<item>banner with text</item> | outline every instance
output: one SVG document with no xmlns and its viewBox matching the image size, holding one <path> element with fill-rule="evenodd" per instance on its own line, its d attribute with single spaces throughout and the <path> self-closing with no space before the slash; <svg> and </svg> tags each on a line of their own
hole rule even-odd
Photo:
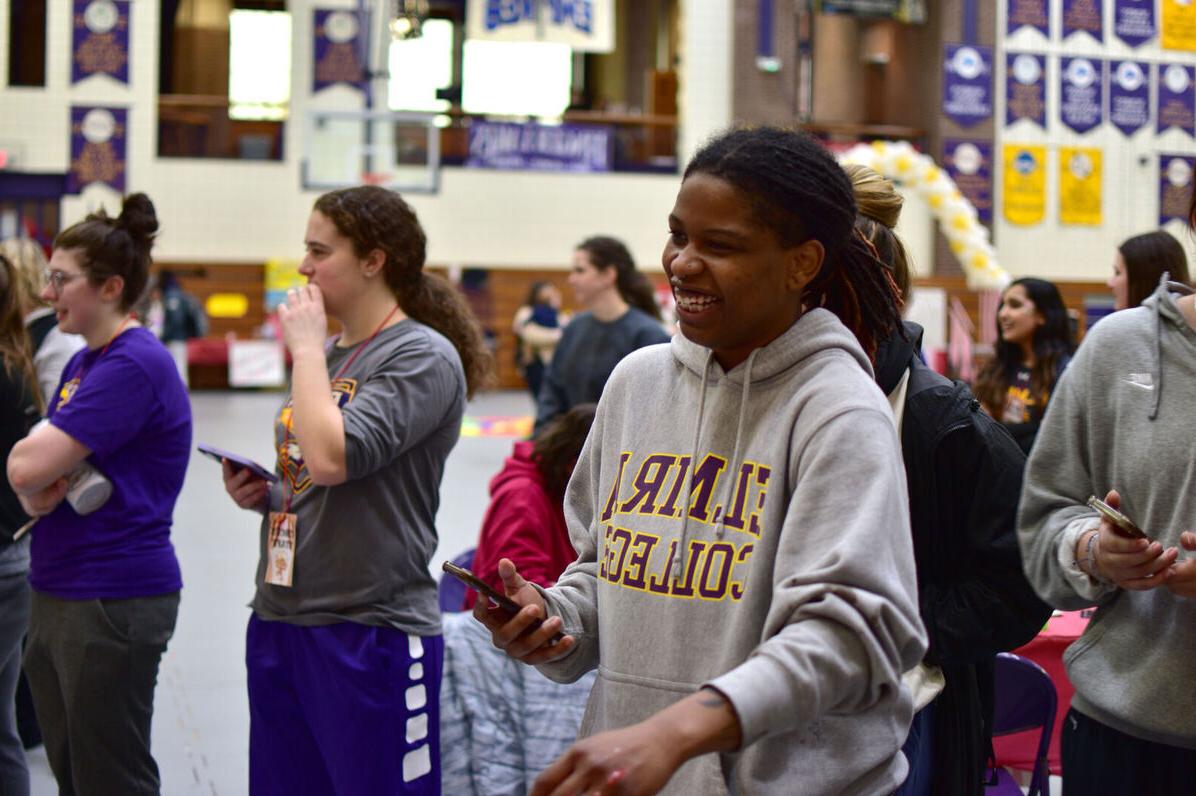
<svg viewBox="0 0 1196 796">
<path fill-rule="evenodd" d="M 1060 119 L 1065 126 L 1078 133 L 1085 133 L 1101 124 L 1103 114 L 1104 62 L 1098 59 L 1080 58 L 1062 58 L 1060 73 Z"/>
<path fill-rule="evenodd" d="M 127 85 L 129 80 L 130 18 L 130 3 L 126 0 L 74 0 L 72 20 L 71 83 L 77 83 L 96 74 L 106 74 Z"/>
<path fill-rule="evenodd" d="M 1102 222 L 1102 150 L 1094 148 L 1080 148 L 1062 147 L 1059 152 L 1059 203 L 1060 223 L 1074 225 L 1099 226 Z"/>
<path fill-rule="evenodd" d="M 1110 122 L 1128 137 L 1147 125 L 1150 121 L 1148 64 L 1128 60 L 1109 62 L 1111 72 L 1109 114 Z"/>
<path fill-rule="evenodd" d="M 1158 71 L 1157 90 L 1156 130 L 1161 133 L 1173 127 L 1179 128 L 1191 135 L 1196 131 L 1196 99 L 1194 95 L 1193 82 L 1196 77 L 1196 72 L 1190 67 L 1177 64 L 1165 65 L 1156 65 Z"/>
<path fill-rule="evenodd" d="M 1006 220 L 1015 225 L 1028 226 L 1041 223 L 1045 217 L 1046 161 L 1046 147 L 1041 145 L 1004 144 L 1003 149 L 1003 175 L 1002 194 L 1003 214 Z"/>
<path fill-rule="evenodd" d="M 314 93 L 337 83 L 343 83 L 360 90 L 366 90 L 367 77 L 365 65 L 366 40 L 369 34 L 368 18 L 364 13 L 351 10 L 318 9 L 313 9 L 313 37 L 312 92 Z"/>
<path fill-rule="evenodd" d="M 1023 27 L 1030 27 L 1049 37 L 1049 11 L 1048 0 L 1009 0 L 1007 10 L 1007 35 L 1012 35 Z"/>
<path fill-rule="evenodd" d="M 569 45 L 574 51 L 607 53 L 614 51 L 616 16 L 614 0 L 491 0 L 469 0 L 466 11 L 467 37 L 473 39 L 514 42 L 555 42 Z"/>
<path fill-rule="evenodd" d="M 1161 45 L 1164 49 L 1188 51 L 1196 51 L 1196 5 L 1190 0 L 1161 0 Z"/>
<path fill-rule="evenodd" d="M 127 149 L 127 108 L 73 106 L 70 110 L 70 167 L 67 177 L 66 193 L 77 194 L 92 183 L 104 183 L 122 195 L 126 187 Z"/>
<path fill-rule="evenodd" d="M 469 129 L 469 153 L 465 163 L 466 167 L 517 170 L 532 170 L 593 173 L 613 170 L 614 127 L 597 125 L 546 125 L 490 122 L 474 120 Z"/>
<path fill-rule="evenodd" d="M 992 160 L 993 150 L 991 142 L 977 140 L 943 139 L 943 162 L 949 175 L 961 192 L 975 207 L 979 219 L 985 223 L 991 223 L 993 215 L 992 186 Z"/>
<path fill-rule="evenodd" d="M 1042 127 L 1046 125 L 1046 62 L 1044 56 L 1030 53 L 1008 53 L 1006 75 L 1006 125 L 1011 125 L 1020 120 L 1026 119 Z"/>
<path fill-rule="evenodd" d="M 968 45 L 946 44 L 944 52 L 942 107 L 944 113 L 957 124 L 964 127 L 970 127 L 989 119 L 992 114 L 992 48 Z"/>
<path fill-rule="evenodd" d="M 1062 38 L 1067 39 L 1071 34 L 1083 32 L 1087 33 L 1098 42 L 1103 42 L 1103 0 L 1063 0 L 1062 19 Z"/>
<path fill-rule="evenodd" d="M 1135 48 L 1155 38 L 1157 33 L 1155 13 L 1155 0 L 1114 0 L 1113 15 L 1113 34 L 1127 45 Z"/>
<path fill-rule="evenodd" d="M 1164 225 L 1170 221 L 1177 220 L 1187 224 L 1189 220 L 1188 215 L 1193 189 L 1193 175 L 1196 170 L 1196 157 L 1177 154 L 1161 154 L 1159 164 L 1159 225 Z"/>
</svg>

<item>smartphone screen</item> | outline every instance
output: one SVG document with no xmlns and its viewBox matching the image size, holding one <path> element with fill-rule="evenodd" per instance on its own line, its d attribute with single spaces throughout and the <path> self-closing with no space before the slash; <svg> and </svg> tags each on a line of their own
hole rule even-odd
<svg viewBox="0 0 1196 796">
<path fill-rule="evenodd" d="M 1091 495 L 1087 502 L 1088 506 L 1096 510 L 1126 535 L 1135 538 L 1149 539 L 1149 536 L 1125 515 L 1102 500 Z"/>
<path fill-rule="evenodd" d="M 447 561 L 442 564 L 443 571 L 451 575 L 485 596 L 508 612 L 513 616 L 520 611 L 521 607 L 505 595 L 499 592 L 472 572 Z M 542 620 L 536 619 L 529 630 L 535 630 L 542 624 Z M 552 642 L 559 641 L 564 635 L 559 632 L 553 636 Z"/>
</svg>

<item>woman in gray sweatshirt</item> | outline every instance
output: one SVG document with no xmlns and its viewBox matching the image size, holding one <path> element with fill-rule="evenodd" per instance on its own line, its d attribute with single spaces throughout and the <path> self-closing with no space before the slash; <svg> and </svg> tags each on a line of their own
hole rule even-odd
<svg viewBox="0 0 1196 796">
<path fill-rule="evenodd" d="M 508 560 L 499 565 L 507 592 L 525 607 L 514 618 L 479 601 L 474 614 L 491 628 L 496 644 L 560 682 L 598 669 L 578 743 L 542 774 L 533 793 L 808 794 L 889 794 L 904 780 L 907 766 L 901 751 L 913 709 L 900 674 L 920 660 L 926 642 L 918 611 L 903 466 L 891 412 L 873 380 L 869 354 L 899 323 L 895 289 L 866 243 L 853 234 L 855 208 L 850 182 L 835 160 L 812 139 L 793 132 L 764 128 L 729 132 L 706 145 L 689 164 L 672 212 L 662 261 L 676 298 L 681 335 L 629 355 L 613 372 L 565 497 L 565 515 L 578 558 L 550 590 L 527 585 Z"/>
</svg>

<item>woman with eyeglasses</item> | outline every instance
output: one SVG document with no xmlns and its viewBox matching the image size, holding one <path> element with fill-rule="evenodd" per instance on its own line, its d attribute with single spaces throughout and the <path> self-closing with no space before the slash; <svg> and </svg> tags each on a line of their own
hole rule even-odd
<svg viewBox="0 0 1196 796">
<path fill-rule="evenodd" d="M 38 519 L 31 532 L 30 584 L 33 591 L 25 664 L 51 767 L 62 792 L 157 793 L 160 788 L 158 769 L 149 749 L 152 707 L 159 662 L 175 627 L 181 586 L 180 570 L 170 538 L 173 510 L 183 482 L 192 437 L 189 399 L 169 352 L 130 313 L 147 284 L 151 247 L 159 225 L 152 202 L 142 193 L 128 196 L 117 219 L 99 211 L 61 232 L 56 239 L 42 296 L 54 309 L 60 330 L 81 335 L 88 345 L 68 362 L 48 410 L 48 419 L 14 447 L 7 464 L 8 477 L 26 512 Z M 100 506 L 85 506 L 69 483 L 84 463 L 112 484 L 111 494 Z"/>
</svg>

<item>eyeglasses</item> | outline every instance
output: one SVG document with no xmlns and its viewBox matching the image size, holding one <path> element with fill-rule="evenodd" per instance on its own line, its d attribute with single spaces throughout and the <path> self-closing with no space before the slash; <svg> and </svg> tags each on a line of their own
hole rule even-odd
<svg viewBox="0 0 1196 796">
<path fill-rule="evenodd" d="M 83 275 L 81 274 L 71 274 L 58 270 L 48 270 L 43 272 L 44 283 L 52 287 L 55 293 L 60 293 L 63 289 L 64 285 L 73 280 Z"/>
</svg>

